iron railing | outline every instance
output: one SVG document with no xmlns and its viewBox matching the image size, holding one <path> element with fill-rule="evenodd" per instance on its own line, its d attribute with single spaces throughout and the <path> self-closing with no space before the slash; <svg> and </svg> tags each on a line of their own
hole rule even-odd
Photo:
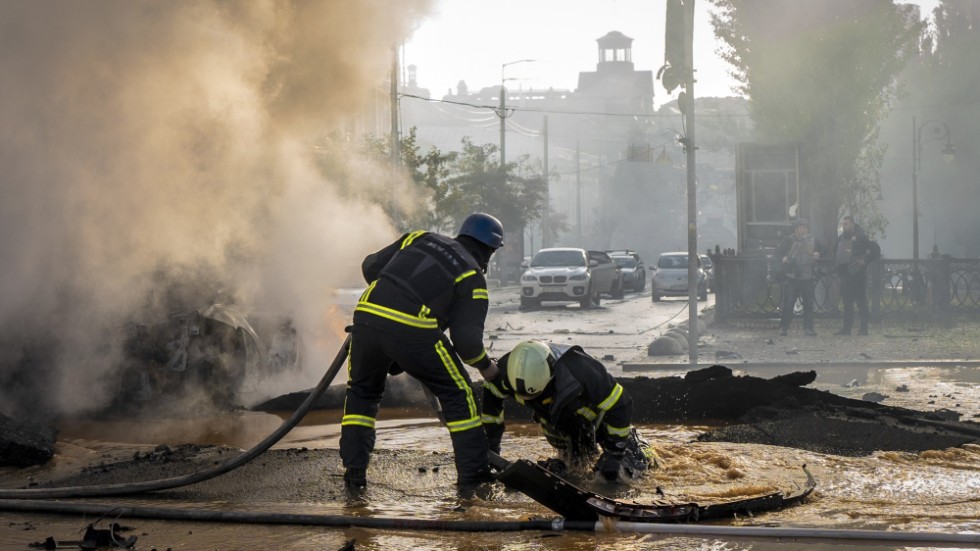
<svg viewBox="0 0 980 551">
<path fill-rule="evenodd" d="M 980 259 L 956 259 L 944 257 L 915 262 L 911 260 L 877 260 L 869 266 L 867 279 L 870 313 L 873 321 L 879 321 L 884 317 L 921 316 L 928 313 L 932 318 L 942 318 L 962 313 L 980 313 Z M 769 260 L 763 256 L 723 256 L 715 264 L 716 317 L 720 319 L 763 318 L 778 316 L 784 284 L 773 272 Z M 817 317 L 832 318 L 842 316 L 839 280 L 833 261 L 817 262 L 814 312 Z"/>
</svg>

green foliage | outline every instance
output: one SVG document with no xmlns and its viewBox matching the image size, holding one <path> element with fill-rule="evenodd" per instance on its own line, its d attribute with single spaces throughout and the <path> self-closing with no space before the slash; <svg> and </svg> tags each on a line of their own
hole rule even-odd
<svg viewBox="0 0 980 551">
<path fill-rule="evenodd" d="M 539 170 L 534 170 L 525 155 L 516 162 L 507 163 L 504 169 L 500 167 L 497 145 L 491 144 L 476 145 L 467 137 L 462 141 L 463 149 L 452 164 L 451 175 L 446 179 L 447 193 L 436 205 L 436 210 L 444 217 L 458 224 L 469 214 L 479 211 L 490 213 L 499 218 L 506 228 L 521 228 L 526 222 L 539 219 L 543 211 L 546 186 Z"/>
<path fill-rule="evenodd" d="M 406 171 L 413 182 L 419 208 L 412 214 L 405 216 L 400 215 L 392 205 L 384 205 L 386 212 L 402 232 L 421 228 L 432 229 L 444 229 L 450 221 L 441 216 L 436 206 L 444 199 L 448 192 L 446 178 L 449 172 L 449 166 L 455 157 L 454 153 L 444 154 L 434 147 L 423 153 L 417 142 L 417 132 L 415 126 L 399 142 L 399 166 Z M 390 163 L 391 155 L 391 140 L 386 138 L 369 137 L 365 140 L 364 151 L 379 163 Z"/>
<path fill-rule="evenodd" d="M 716 35 L 728 45 L 721 55 L 734 67 L 733 74 L 749 99 L 758 141 L 766 143 L 799 143 L 802 147 L 813 215 L 829 240 L 842 213 L 858 213 L 870 231 L 882 231 L 885 224 L 874 199 L 878 190 L 878 173 L 885 148 L 878 143 L 878 126 L 898 94 L 895 78 L 915 52 L 922 32 L 922 25 L 910 22 L 890 0 L 807 0 L 713 0 L 718 10 L 712 17 Z"/>
<path fill-rule="evenodd" d="M 450 233 L 458 228 L 464 218 L 474 212 L 488 212 L 499 218 L 506 228 L 519 228 L 542 217 L 546 187 L 539 167 L 532 167 L 526 155 L 500 169 L 497 145 L 492 144 L 476 145 L 467 138 L 462 139 L 462 152 L 443 153 L 434 147 L 423 154 L 417 143 L 416 129 L 412 128 L 400 142 L 400 167 L 409 174 L 422 207 L 410 216 L 401 216 L 392 205 L 382 205 L 402 231 L 421 228 Z M 368 137 L 362 151 L 379 163 L 390 163 L 390 139 Z"/>
<path fill-rule="evenodd" d="M 947 232 L 940 232 L 940 245 L 944 250 L 951 246 L 967 256 L 980 256 L 980 244 L 976 238 L 980 233 L 980 221 L 966 197 L 976 197 L 977 177 L 980 172 L 980 111 L 977 91 L 980 86 L 980 63 L 976 60 L 980 47 L 980 3 L 975 0 L 942 0 L 935 11 L 935 32 L 923 43 L 922 53 L 904 76 L 909 99 L 904 104 L 902 130 L 907 129 L 913 115 L 917 117 L 917 124 L 925 125 L 922 133 L 924 170 L 919 181 L 920 202 L 924 196 L 935 205 L 927 215 L 939 217 L 940 227 L 946 226 Z M 950 141 L 954 144 L 957 152 L 954 161 L 948 164 L 938 160 L 943 142 L 933 132 L 942 122 L 948 125 Z"/>
</svg>

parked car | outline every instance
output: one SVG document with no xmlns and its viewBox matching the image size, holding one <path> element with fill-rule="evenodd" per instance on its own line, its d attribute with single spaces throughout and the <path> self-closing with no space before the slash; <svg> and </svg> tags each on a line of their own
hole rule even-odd
<svg viewBox="0 0 980 551">
<path fill-rule="evenodd" d="M 600 305 L 600 294 L 608 294 L 614 298 L 622 298 L 623 292 L 622 273 L 614 261 L 607 253 L 600 251 L 589 251 L 579 248 L 550 248 L 541 250 L 533 256 L 527 269 L 522 276 L 521 308 L 535 308 L 545 301 L 576 301 L 584 308 Z"/>
<path fill-rule="evenodd" d="M 647 273 L 645 265 L 643 261 L 637 253 L 628 249 L 620 249 L 618 250 L 607 250 L 607 251 L 620 268 L 623 274 L 624 288 L 627 287 L 634 291 L 641 291 L 645 288 Z"/>
<path fill-rule="evenodd" d="M 715 271 L 713 262 L 708 255 L 700 255 L 701 263 L 707 279 L 707 290 L 710 292 L 714 292 L 715 286 Z"/>
<path fill-rule="evenodd" d="M 652 273 L 652 299 L 655 303 L 665 296 L 687 296 L 689 287 L 688 274 L 688 260 L 689 256 L 687 252 L 667 252 L 661 254 Z M 697 276 L 697 292 L 698 300 L 707 300 L 707 278 L 698 256 Z"/>
</svg>

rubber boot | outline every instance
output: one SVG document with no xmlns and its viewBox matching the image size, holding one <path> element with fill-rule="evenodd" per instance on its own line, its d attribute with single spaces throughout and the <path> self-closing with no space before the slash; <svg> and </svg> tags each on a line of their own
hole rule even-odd
<svg viewBox="0 0 980 551">
<path fill-rule="evenodd" d="M 366 469 L 362 468 L 349 468 L 345 470 L 344 479 L 345 488 L 350 491 L 360 492 L 366 489 Z"/>
</svg>

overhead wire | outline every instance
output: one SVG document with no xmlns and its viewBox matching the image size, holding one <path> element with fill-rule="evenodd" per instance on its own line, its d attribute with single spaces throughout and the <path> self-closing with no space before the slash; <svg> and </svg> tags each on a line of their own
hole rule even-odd
<svg viewBox="0 0 980 551">
<path fill-rule="evenodd" d="M 521 112 L 589 116 L 647 118 L 675 118 L 677 114 L 641 113 L 625 113 L 590 111 L 578 111 L 547 108 L 549 109 L 521 107 L 506 105 L 503 111 L 510 112 Z M 444 103 L 482 109 L 490 109 L 500 116 L 501 107 L 497 105 L 483 105 L 453 100 L 429 98 L 412 94 L 403 93 L 399 96 L 434 103 Z M 747 113 L 725 113 L 729 116 L 751 116 Z"/>
<path fill-rule="evenodd" d="M 585 173 L 597 170 L 627 162 L 631 162 L 636 160 L 637 156 L 629 156 L 626 158 L 610 162 L 602 163 L 597 165 L 593 165 L 587 168 L 574 170 L 567 172 L 555 172 L 553 173 L 559 176 L 579 173 Z M 650 146 L 651 150 L 668 145 L 673 142 L 665 142 L 660 144 Z"/>
</svg>

